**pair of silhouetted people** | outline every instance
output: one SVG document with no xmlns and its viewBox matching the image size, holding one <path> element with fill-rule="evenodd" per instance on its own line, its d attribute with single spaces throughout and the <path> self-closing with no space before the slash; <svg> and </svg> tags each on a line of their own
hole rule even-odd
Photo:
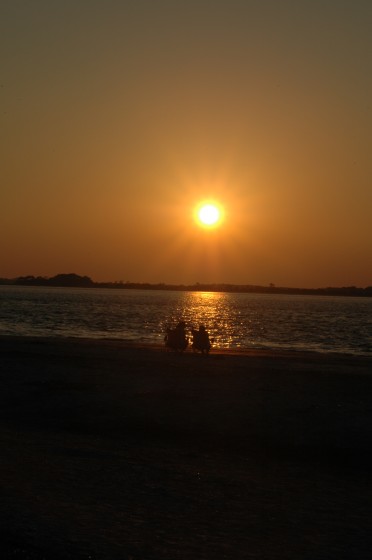
<svg viewBox="0 0 372 560">
<path fill-rule="evenodd" d="M 174 329 L 167 329 L 167 331 L 164 340 L 167 347 L 180 352 L 186 350 L 188 343 L 188 338 L 186 334 L 186 325 L 184 321 L 180 321 Z M 199 351 L 203 353 L 209 353 L 211 346 L 209 335 L 204 325 L 200 325 L 199 330 L 193 329 L 191 330 L 192 338 L 192 347 L 194 351 Z"/>
</svg>

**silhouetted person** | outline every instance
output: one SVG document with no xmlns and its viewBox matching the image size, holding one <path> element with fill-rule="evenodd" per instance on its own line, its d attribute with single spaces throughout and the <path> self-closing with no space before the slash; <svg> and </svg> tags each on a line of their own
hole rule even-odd
<svg viewBox="0 0 372 560">
<path fill-rule="evenodd" d="M 193 349 L 207 354 L 209 353 L 211 346 L 209 335 L 204 325 L 200 325 L 198 330 L 193 329 L 192 332 L 193 337 L 193 341 L 192 345 Z"/>
<path fill-rule="evenodd" d="M 164 339 L 165 343 L 167 347 L 180 352 L 184 351 L 188 345 L 188 340 L 186 334 L 186 325 L 184 321 L 180 321 L 174 329 L 167 329 L 167 333 Z"/>
</svg>

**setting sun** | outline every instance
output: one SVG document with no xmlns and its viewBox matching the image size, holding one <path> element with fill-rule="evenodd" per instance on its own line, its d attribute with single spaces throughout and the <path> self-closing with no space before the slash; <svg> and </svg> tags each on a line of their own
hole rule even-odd
<svg viewBox="0 0 372 560">
<path fill-rule="evenodd" d="M 223 214 L 222 209 L 218 204 L 210 202 L 204 202 L 199 204 L 196 210 L 195 214 L 197 223 L 202 226 L 206 228 L 212 228 L 216 227 L 221 224 Z"/>
</svg>

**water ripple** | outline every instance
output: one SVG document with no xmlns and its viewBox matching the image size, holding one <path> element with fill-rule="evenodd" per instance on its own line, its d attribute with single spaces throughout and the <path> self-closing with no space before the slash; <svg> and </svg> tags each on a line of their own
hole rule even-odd
<svg viewBox="0 0 372 560">
<path fill-rule="evenodd" d="M 173 326 L 181 319 L 186 321 L 188 329 L 204 324 L 214 340 L 214 346 L 223 349 L 256 349 L 265 348 L 307 350 L 322 352 L 333 352 L 372 355 L 372 299 L 365 298 L 223 293 L 88 289 L 76 289 L 0 286 L 0 334 L 103 338 L 122 339 L 135 342 L 150 343 L 162 343 L 166 329 Z"/>
</svg>

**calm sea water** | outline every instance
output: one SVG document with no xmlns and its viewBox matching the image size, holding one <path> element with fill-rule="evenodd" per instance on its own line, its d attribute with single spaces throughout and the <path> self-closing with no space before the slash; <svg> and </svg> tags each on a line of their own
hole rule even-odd
<svg viewBox="0 0 372 560">
<path fill-rule="evenodd" d="M 214 341 L 214 347 L 225 349 L 288 349 L 372 355 L 372 298 L 365 298 L 223 293 L 57 288 L 0 286 L 0 334 L 7 335 L 107 338 L 153 344 L 162 343 L 167 326 L 174 326 L 182 317 L 189 327 L 204 323 Z"/>
</svg>

